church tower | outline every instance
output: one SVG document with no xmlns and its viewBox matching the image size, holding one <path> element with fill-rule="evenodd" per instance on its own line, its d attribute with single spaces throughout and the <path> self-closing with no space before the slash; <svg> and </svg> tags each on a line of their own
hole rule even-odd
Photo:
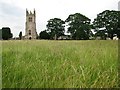
<svg viewBox="0 0 120 90">
<path fill-rule="evenodd" d="M 29 13 L 27 9 L 26 10 L 26 25 L 25 28 L 26 26 L 25 31 L 25 39 L 36 39 L 37 38 L 36 25 L 36 15 L 35 8 L 33 13 L 30 11 Z"/>
<path fill-rule="evenodd" d="M 120 11 L 120 0 L 118 3 L 118 11 Z"/>
</svg>

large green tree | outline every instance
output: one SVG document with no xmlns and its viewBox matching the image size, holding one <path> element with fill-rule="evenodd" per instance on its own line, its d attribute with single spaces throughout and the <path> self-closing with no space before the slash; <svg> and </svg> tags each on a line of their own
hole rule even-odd
<svg viewBox="0 0 120 90">
<path fill-rule="evenodd" d="M 39 39 L 50 39 L 50 37 L 49 33 L 45 30 L 43 32 L 42 30 L 39 34 Z"/>
<path fill-rule="evenodd" d="M 95 18 L 93 22 L 93 26 L 95 30 L 95 32 L 99 33 L 101 29 L 101 28 L 105 28 L 104 31 L 105 32 L 103 33 L 107 33 L 108 37 L 110 37 L 112 40 L 115 33 L 116 34 L 118 35 L 118 19 L 119 15 L 118 11 L 115 11 L 111 10 L 113 11 L 107 10 L 106 10 L 104 11 L 103 12 L 98 14 L 97 17 L 98 18 Z M 104 35 L 106 34 L 103 34 L 103 36 Z"/>
<path fill-rule="evenodd" d="M 2 30 L 2 39 L 5 40 L 9 40 L 7 39 L 12 38 L 13 34 L 12 36 L 11 29 L 8 27 L 3 27 Z"/>
<path fill-rule="evenodd" d="M 65 22 L 64 21 L 58 18 L 55 18 L 48 20 L 48 24 L 46 25 L 47 27 L 47 31 L 49 32 L 51 40 L 52 39 L 57 39 L 59 36 L 64 35 L 65 28 L 64 30 L 65 24 L 64 26 Z"/>
<path fill-rule="evenodd" d="M 120 39 L 120 11 L 116 11 L 118 12 L 118 26 L 117 24 L 118 27 L 116 32 L 119 39 Z"/>
<path fill-rule="evenodd" d="M 72 38 L 75 39 L 85 39 L 83 40 L 89 39 L 90 33 L 93 33 L 90 31 L 91 25 L 90 27 L 90 22 L 91 20 L 87 17 L 79 13 L 75 13 L 75 14 L 68 15 L 70 16 L 65 20 L 68 24 L 68 33 L 70 33 Z"/>
<path fill-rule="evenodd" d="M 0 41 L 2 38 L 2 29 L 0 29 Z"/>
</svg>

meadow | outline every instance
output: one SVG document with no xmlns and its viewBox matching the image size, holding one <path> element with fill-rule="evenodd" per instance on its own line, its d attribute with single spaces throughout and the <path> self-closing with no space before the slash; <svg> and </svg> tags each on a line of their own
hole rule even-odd
<svg viewBox="0 0 120 90">
<path fill-rule="evenodd" d="M 2 42 L 2 87 L 5 88 L 109 88 L 118 87 L 118 41 L 108 40 L 109 41 L 95 40 L 90 40 L 86 41 L 82 40 L 78 41 L 64 41 L 32 40 L 20 40 L 16 41 L 2 41 L 0 43 Z"/>
</svg>

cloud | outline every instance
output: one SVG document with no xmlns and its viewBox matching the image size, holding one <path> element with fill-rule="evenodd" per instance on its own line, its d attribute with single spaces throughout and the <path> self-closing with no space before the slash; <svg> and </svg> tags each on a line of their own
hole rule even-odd
<svg viewBox="0 0 120 90">
<path fill-rule="evenodd" d="M 17 35 L 18 34 L 17 30 L 21 29 L 22 27 L 23 29 L 23 24 L 21 24 L 25 22 L 23 22 L 25 15 L 24 17 L 25 13 L 24 15 L 24 10 L 19 7 L 16 6 L 10 3 L 0 2 L 0 25 L 1 27 L 0 28 L 4 27 L 8 27 L 12 28 L 12 31 L 14 35 Z M 17 28 L 18 26 L 19 28 L 19 29 Z"/>
<path fill-rule="evenodd" d="M 0 19 L 4 20 L 5 21 L 11 21 L 8 23 L 15 23 L 13 21 L 18 19 L 22 17 L 23 19 L 23 17 L 25 14 L 24 15 L 24 10 L 14 5 L 7 3 L 1 2 L 0 5 Z"/>
<path fill-rule="evenodd" d="M 0 12 L 2 15 L 9 16 L 18 17 L 24 14 L 23 13 L 22 11 L 24 11 L 20 8 L 19 8 L 16 6 L 10 4 L 4 3 L 0 3 L 0 11 L 2 12 Z"/>
</svg>

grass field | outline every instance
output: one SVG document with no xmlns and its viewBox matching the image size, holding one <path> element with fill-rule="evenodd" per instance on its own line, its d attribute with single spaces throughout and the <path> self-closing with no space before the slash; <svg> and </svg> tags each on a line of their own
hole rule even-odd
<svg viewBox="0 0 120 90">
<path fill-rule="evenodd" d="M 94 41 L 96 40 L 90 41 L 40 41 L 34 40 L 36 41 L 2 41 L 2 87 L 5 88 L 85 88 L 89 87 L 90 88 L 103 88 L 118 87 L 118 81 L 117 83 L 118 77 L 117 61 L 118 59 L 118 41 L 111 41 L 113 40 L 107 41 Z"/>
</svg>

